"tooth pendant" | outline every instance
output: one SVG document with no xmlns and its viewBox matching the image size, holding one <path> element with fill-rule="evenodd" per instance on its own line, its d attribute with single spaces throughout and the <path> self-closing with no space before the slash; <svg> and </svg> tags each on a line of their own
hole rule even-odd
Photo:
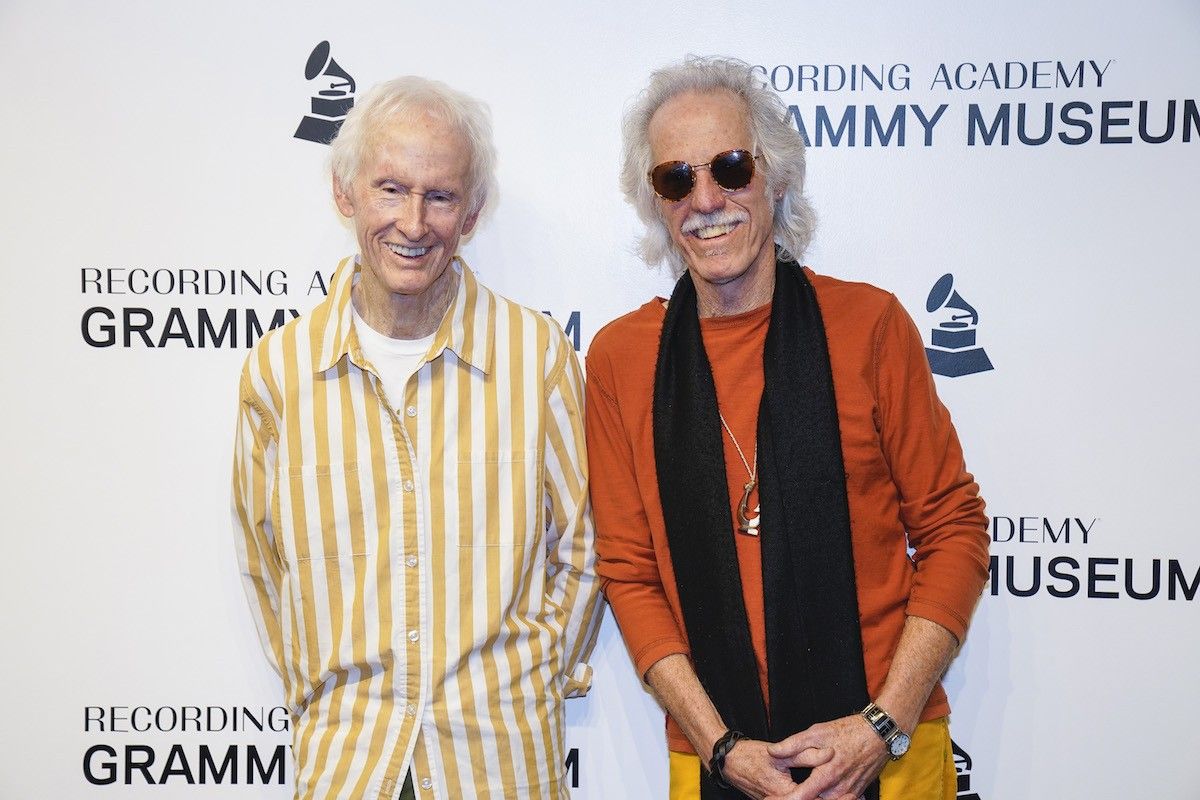
<svg viewBox="0 0 1200 800">
<path fill-rule="evenodd" d="M 745 485 L 743 494 L 738 506 L 737 514 L 738 518 L 738 532 L 755 537 L 759 535 L 760 513 L 761 504 L 755 506 L 753 511 L 754 515 L 753 519 L 748 518 L 748 504 L 750 496 L 756 484 L 756 480 L 752 480 Z"/>
</svg>

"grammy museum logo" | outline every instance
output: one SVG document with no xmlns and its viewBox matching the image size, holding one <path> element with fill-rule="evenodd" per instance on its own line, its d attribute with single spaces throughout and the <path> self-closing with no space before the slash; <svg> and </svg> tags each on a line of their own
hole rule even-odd
<svg viewBox="0 0 1200 800">
<path fill-rule="evenodd" d="M 925 349 L 931 370 L 934 374 L 949 377 L 958 377 L 992 370 L 993 366 L 984 348 L 977 343 L 977 332 L 979 317 L 978 311 L 955 290 L 953 273 L 946 273 L 935 282 L 927 298 L 926 311 L 935 317 L 936 323 L 931 330 L 930 345 Z"/>
<path fill-rule="evenodd" d="M 304 71 L 305 79 L 314 83 L 312 96 L 310 100 L 310 113 L 303 116 L 292 137 L 320 144 L 329 144 L 338 132 L 347 114 L 353 106 L 356 83 L 353 77 L 332 58 L 330 41 L 322 41 L 314 47 L 307 60 Z"/>
</svg>

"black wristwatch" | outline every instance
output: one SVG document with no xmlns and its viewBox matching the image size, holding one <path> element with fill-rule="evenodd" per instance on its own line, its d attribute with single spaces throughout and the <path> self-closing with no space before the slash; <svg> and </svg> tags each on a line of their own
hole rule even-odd
<svg viewBox="0 0 1200 800">
<path fill-rule="evenodd" d="M 870 702 L 860 713 L 882 739 L 891 759 L 896 761 L 908 751 L 911 741 L 910 735 L 904 732 L 897 723 L 887 712 Z"/>
</svg>

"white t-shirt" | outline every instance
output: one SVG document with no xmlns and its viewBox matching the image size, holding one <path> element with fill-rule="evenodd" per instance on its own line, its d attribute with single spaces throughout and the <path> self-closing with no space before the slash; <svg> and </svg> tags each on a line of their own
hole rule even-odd
<svg viewBox="0 0 1200 800">
<path fill-rule="evenodd" d="M 434 334 L 418 339 L 400 339 L 389 337 L 371 328 L 353 307 L 353 322 L 364 357 L 373 365 L 383 384 L 384 392 L 393 409 L 401 409 L 405 400 L 405 387 L 408 380 L 416 370 L 433 342 Z"/>
</svg>

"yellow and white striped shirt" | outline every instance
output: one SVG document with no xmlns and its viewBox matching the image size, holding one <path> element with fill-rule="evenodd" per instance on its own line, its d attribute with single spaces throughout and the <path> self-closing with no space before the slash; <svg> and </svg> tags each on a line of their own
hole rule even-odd
<svg viewBox="0 0 1200 800">
<path fill-rule="evenodd" d="M 389 398 L 360 349 L 349 304 L 357 262 L 346 258 L 332 279 L 329 295 L 315 310 L 266 335 L 249 355 L 242 374 L 233 479 L 234 516 L 239 557 L 254 617 L 272 665 L 281 673 L 292 714 L 297 798 L 395 798 L 410 767 L 418 796 L 443 799 L 512 797 L 565 798 L 563 697 L 586 691 L 591 671 L 585 663 L 600 625 L 582 415 L 582 378 L 574 351 L 554 321 L 488 291 L 457 260 L 458 292 L 403 398 Z"/>
</svg>

